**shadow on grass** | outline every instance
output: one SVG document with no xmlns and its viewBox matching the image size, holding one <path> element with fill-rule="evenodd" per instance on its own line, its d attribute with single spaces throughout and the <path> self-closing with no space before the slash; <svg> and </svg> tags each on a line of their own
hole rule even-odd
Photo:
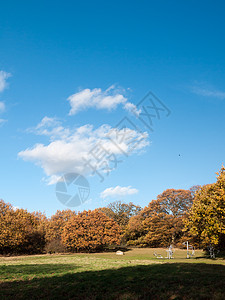
<svg viewBox="0 0 225 300">
<path fill-rule="evenodd" d="M 225 259 L 225 251 L 223 250 L 224 251 L 219 251 L 219 253 L 217 253 L 216 257 L 219 258 Z"/>
<path fill-rule="evenodd" d="M 98 271 L 89 271 L 73 273 L 68 273 L 69 269 L 76 271 L 72 266 L 67 270 L 60 265 L 51 265 L 51 271 L 55 269 L 56 274 L 51 277 L 37 278 L 26 280 L 6 282 L 0 284 L 0 299 L 92 299 L 155 299 L 186 299 L 224 299 L 225 266 L 221 265 L 190 263 L 167 263 L 165 264 L 160 264 L 133 266 L 116 269 L 110 269 Z M 24 272 L 32 274 L 39 270 L 35 265 L 31 266 L 31 270 L 24 268 Z M 65 274 L 57 274 L 57 267 L 59 272 L 68 272 Z M 10 272 L 12 266 L 6 266 Z M 46 266 L 44 265 L 38 265 L 41 267 Z"/>
<path fill-rule="evenodd" d="M 75 270 L 77 268 L 73 263 L 72 265 L 68 264 L 32 264 L 16 265 L 12 264 L 14 265 L 4 265 L 0 266 L 0 274 L 1 278 L 7 277 L 9 280 L 11 276 L 13 278 L 20 276 L 23 278 L 25 276 L 34 276 L 39 275 L 37 276 L 44 275 L 59 274 L 63 274 L 67 272 Z"/>
</svg>

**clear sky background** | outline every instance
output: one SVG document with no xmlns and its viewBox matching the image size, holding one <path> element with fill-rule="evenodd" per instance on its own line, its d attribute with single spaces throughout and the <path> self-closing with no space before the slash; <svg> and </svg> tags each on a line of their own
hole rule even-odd
<svg viewBox="0 0 225 300">
<path fill-rule="evenodd" d="M 91 188 L 89 199 L 75 210 L 91 209 L 105 205 L 115 200 L 130 201 L 143 207 L 167 188 L 180 188 L 187 189 L 196 184 L 207 184 L 215 181 L 215 174 L 224 162 L 225 146 L 224 132 L 225 128 L 225 17 L 225 1 L 36 1 L 7 1 L 1 2 L 0 20 L 0 198 L 18 207 L 25 208 L 30 211 L 37 210 L 45 211 L 47 215 L 51 215 L 58 209 L 67 209 L 57 199 L 55 193 L 55 182 L 58 177 L 67 172 L 78 172 L 82 164 L 82 155 L 86 155 L 94 144 L 105 139 L 104 134 L 125 116 L 141 127 L 142 132 L 146 132 L 146 139 L 136 152 L 127 158 L 120 156 L 123 161 L 101 183 L 97 175 L 92 176 L 85 172 Z M 153 118 L 153 132 L 149 132 L 129 110 L 129 104 L 135 106 L 150 90 L 172 111 L 169 116 L 162 114 L 159 119 Z"/>
</svg>

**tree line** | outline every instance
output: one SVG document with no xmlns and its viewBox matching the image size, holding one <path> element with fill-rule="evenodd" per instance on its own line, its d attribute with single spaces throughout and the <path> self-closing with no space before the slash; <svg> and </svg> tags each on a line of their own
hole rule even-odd
<svg viewBox="0 0 225 300">
<path fill-rule="evenodd" d="M 187 241 L 198 248 L 205 248 L 209 246 L 225 250 L 225 170 L 223 166 L 217 174 L 217 179 L 215 183 L 201 186 L 194 186 L 188 190 L 180 189 L 167 189 L 143 208 L 130 202 L 129 204 L 116 201 L 104 207 L 78 213 L 72 210 L 59 210 L 49 218 L 41 212 L 29 212 L 24 209 L 16 209 L 10 204 L 0 200 L 0 254 L 26 254 L 64 252 L 92 252 L 101 251 L 120 246 L 149 247 L 167 247 L 171 244 L 178 247 L 183 247 L 183 243 Z"/>
</svg>

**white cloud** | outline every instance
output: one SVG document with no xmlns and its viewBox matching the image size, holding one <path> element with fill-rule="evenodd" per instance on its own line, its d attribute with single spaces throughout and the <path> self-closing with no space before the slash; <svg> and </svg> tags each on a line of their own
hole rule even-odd
<svg viewBox="0 0 225 300">
<path fill-rule="evenodd" d="M 204 88 L 204 87 L 195 86 L 193 87 L 192 88 L 192 92 L 195 94 L 202 96 L 215 98 L 223 100 L 224 98 L 225 100 L 225 92 L 213 89 Z"/>
<path fill-rule="evenodd" d="M 52 118 L 45 116 L 41 121 L 36 127 L 36 129 L 42 128 L 46 126 L 49 127 L 57 125 L 58 123 L 56 119 L 57 118 Z"/>
<path fill-rule="evenodd" d="M 8 121 L 4 119 L 0 119 L 0 127 L 6 122 Z"/>
<path fill-rule="evenodd" d="M 108 125 L 103 125 L 96 129 L 94 129 L 92 125 L 86 125 L 74 129 L 64 128 L 57 120 L 46 117 L 32 130 L 37 134 L 49 136 L 50 141 L 48 145 L 41 144 L 37 144 L 32 147 L 18 153 L 18 156 L 25 160 L 31 161 L 41 166 L 48 177 L 48 183 L 53 184 L 58 180 L 59 176 L 65 173 L 74 172 L 80 173 L 86 175 L 93 172 L 93 168 L 85 164 L 84 160 L 89 161 L 92 166 L 95 166 L 97 171 L 101 171 L 107 173 L 107 174 L 116 168 L 119 160 L 118 156 L 121 156 L 122 151 L 131 154 L 144 148 L 149 144 L 148 140 L 148 134 L 143 132 L 143 134 L 131 129 L 126 129 L 126 131 L 112 128 Z M 104 155 L 100 163 L 96 160 L 99 159 L 100 155 Z M 135 151 L 131 148 L 136 144 Z M 106 164 L 100 164 L 103 160 Z M 138 142 L 134 145 L 132 141 Z M 109 167 L 105 166 L 108 162 Z M 110 134 L 111 141 L 109 138 Z"/>
<path fill-rule="evenodd" d="M 88 89 L 81 90 L 81 91 L 70 96 L 67 99 L 70 103 L 71 108 L 69 114 L 70 115 L 74 115 L 79 111 L 84 110 L 88 108 L 105 109 L 110 110 L 116 109 L 118 105 L 122 104 L 124 109 L 129 111 L 133 111 L 139 113 L 135 105 L 127 101 L 127 98 L 123 95 L 121 91 L 115 88 L 115 86 L 111 86 L 106 90 L 104 91 L 100 88 L 96 88 L 92 90 Z"/>
<path fill-rule="evenodd" d="M 134 115 L 139 116 L 140 112 L 141 114 L 141 109 L 138 110 L 136 106 L 135 104 L 134 106 L 134 104 L 130 102 L 126 102 L 124 105 L 124 109 L 130 112 L 136 114 Z"/>
<path fill-rule="evenodd" d="M 106 189 L 101 193 L 100 197 L 104 199 L 104 198 L 111 197 L 123 196 L 132 195 L 138 193 L 138 190 L 130 186 L 126 187 L 116 186 L 115 188 L 111 187 Z"/>
<path fill-rule="evenodd" d="M 0 113 L 5 111 L 5 106 L 4 102 L 1 102 L 0 100 Z"/>
<path fill-rule="evenodd" d="M 45 116 L 37 126 L 33 128 L 29 128 L 27 131 L 38 135 L 42 135 L 49 136 L 51 141 L 57 138 L 65 138 L 69 136 L 70 134 L 70 130 L 65 128 L 61 126 L 61 124 L 56 118 L 52 118 Z"/>
<path fill-rule="evenodd" d="M 20 209 L 20 207 L 16 206 L 12 206 L 13 210 L 16 211 L 18 209 Z"/>
<path fill-rule="evenodd" d="M 0 92 L 3 92 L 7 85 L 6 79 L 11 76 L 11 74 L 1 70 L 0 73 Z M 4 112 L 5 110 L 5 103 L 1 101 L 0 102 L 0 113 Z M 7 121 L 3 119 L 0 119 L 0 126 L 4 123 Z"/>
<path fill-rule="evenodd" d="M 1 70 L 0 73 L 0 92 L 2 92 L 6 87 L 7 86 L 6 79 L 11 76 L 11 74 Z"/>
</svg>

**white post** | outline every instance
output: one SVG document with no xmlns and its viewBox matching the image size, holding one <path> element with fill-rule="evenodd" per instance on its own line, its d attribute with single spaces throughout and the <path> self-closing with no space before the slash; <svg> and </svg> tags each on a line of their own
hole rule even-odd
<svg viewBox="0 0 225 300">
<path fill-rule="evenodd" d="M 187 242 L 187 257 L 189 260 L 189 257 L 190 259 L 189 254 L 188 241 Z"/>
</svg>

